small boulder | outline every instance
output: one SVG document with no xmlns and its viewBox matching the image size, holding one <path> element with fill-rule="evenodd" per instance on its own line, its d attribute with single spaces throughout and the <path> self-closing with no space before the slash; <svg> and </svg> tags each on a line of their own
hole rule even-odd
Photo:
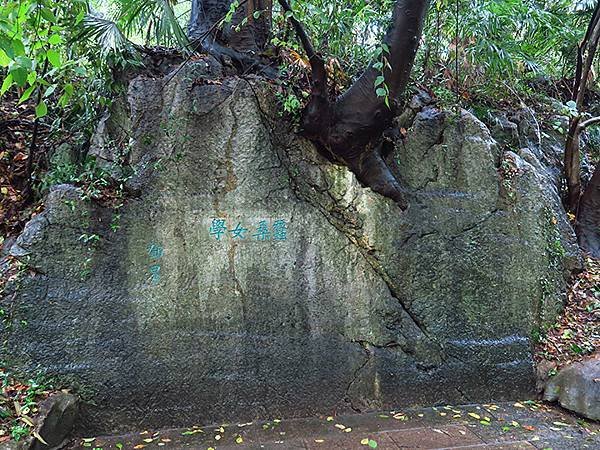
<svg viewBox="0 0 600 450">
<path fill-rule="evenodd" d="M 36 420 L 36 426 L 33 435 L 22 448 L 28 450 L 45 450 L 61 448 L 65 443 L 71 432 L 78 415 L 79 407 L 77 397 L 71 394 L 65 393 L 60 393 L 51 396 L 40 405 L 40 412 Z M 45 443 L 40 440 L 40 436 Z"/>
<path fill-rule="evenodd" d="M 600 353 L 585 361 L 573 363 L 564 368 L 554 377 L 547 383 L 544 395 L 544 400 L 552 402 L 557 401 L 563 407 L 592 420 L 600 420 Z"/>
</svg>

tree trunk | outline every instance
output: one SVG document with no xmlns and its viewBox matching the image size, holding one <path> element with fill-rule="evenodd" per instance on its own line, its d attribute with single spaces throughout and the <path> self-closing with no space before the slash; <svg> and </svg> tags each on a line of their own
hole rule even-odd
<svg viewBox="0 0 600 450">
<path fill-rule="evenodd" d="M 425 16 L 429 5 L 429 0 L 397 0 L 394 7 L 392 23 L 385 36 L 384 43 L 390 50 L 386 57 L 389 64 L 382 69 L 376 67 L 378 61 L 374 61 L 361 76 L 344 94 L 334 101 L 330 101 L 327 89 L 327 78 L 322 59 L 315 52 L 299 24 L 291 18 L 311 62 L 313 88 L 310 102 L 303 112 L 302 124 L 304 134 L 320 146 L 333 159 L 348 166 L 361 182 L 381 194 L 395 200 L 402 209 L 407 206 L 402 189 L 384 160 L 382 153 L 385 143 L 382 134 L 391 124 L 396 111 L 396 104 L 407 85 L 421 35 Z M 376 95 L 375 81 L 383 74 L 388 91 L 389 106 L 385 97 Z M 286 0 L 278 0 L 284 10 L 291 10 Z"/>
<path fill-rule="evenodd" d="M 230 22 L 221 24 L 231 7 L 233 0 L 192 0 L 192 6 L 190 20 L 188 27 L 188 35 L 191 41 L 206 51 L 231 54 L 226 48 L 242 54 L 256 55 L 264 48 L 268 41 L 271 28 L 271 16 L 272 0 L 239 0 L 239 4 L 232 16 Z"/>
<path fill-rule="evenodd" d="M 577 220 L 576 230 L 579 243 L 582 249 L 590 253 L 593 257 L 600 258 L 600 164 L 598 164 L 591 179 L 584 192 L 581 198 Z"/>
<path fill-rule="evenodd" d="M 583 40 L 578 47 L 575 81 L 572 98 L 575 102 L 578 115 L 572 118 L 569 125 L 569 130 L 565 144 L 564 163 L 564 170 L 567 183 L 568 193 L 566 204 L 566 209 L 576 214 L 581 194 L 581 182 L 580 171 L 579 140 L 582 129 L 580 125 L 587 83 L 600 40 L 600 1 L 596 6 Z"/>
<path fill-rule="evenodd" d="M 386 34 L 382 48 L 386 49 L 381 58 L 371 63 L 359 79 L 339 98 L 332 101 L 328 92 L 327 75 L 323 59 L 315 51 L 302 26 L 292 15 L 290 19 L 310 61 L 312 72 L 312 92 L 310 101 L 304 110 L 302 120 L 303 134 L 314 142 L 330 159 L 348 166 L 355 174 L 360 182 L 377 192 L 393 199 L 404 209 L 407 205 L 401 188 L 384 159 L 383 154 L 387 142 L 383 137 L 384 131 L 390 127 L 397 108 L 397 104 L 408 82 L 422 31 L 424 19 L 429 5 L 429 0 L 396 0 L 393 11 L 392 23 Z M 229 10 L 233 0 L 192 0 L 192 10 L 188 32 L 191 40 L 208 52 L 230 55 L 244 66 L 247 55 L 256 55 L 267 43 L 271 22 L 272 0 L 240 0 L 229 24 L 219 26 Z M 287 0 L 278 0 L 285 12 L 293 12 Z M 377 95 L 376 87 L 386 88 L 386 96 Z M 253 15 L 255 11 L 264 11 L 257 20 Z M 383 67 L 378 66 L 383 60 L 387 63 Z"/>
<path fill-rule="evenodd" d="M 571 212 L 576 213 L 581 193 L 580 144 L 580 137 L 581 131 L 579 126 L 580 122 L 580 116 L 576 116 L 571 119 L 565 144 L 564 165 L 564 169 L 567 186 L 567 190 L 566 209 Z"/>
</svg>

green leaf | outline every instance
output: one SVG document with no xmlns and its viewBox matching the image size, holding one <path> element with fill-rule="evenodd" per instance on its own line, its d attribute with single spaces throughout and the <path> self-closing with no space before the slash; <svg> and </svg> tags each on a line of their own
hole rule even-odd
<svg viewBox="0 0 600 450">
<path fill-rule="evenodd" d="M 37 78 L 37 72 L 34 70 L 30 72 L 29 73 L 27 77 L 27 82 L 31 85 L 32 85 L 36 82 Z"/>
<path fill-rule="evenodd" d="M 57 20 L 56 16 L 54 14 L 50 8 L 49 8 L 46 7 L 41 10 L 41 14 L 44 19 L 50 22 L 55 23 Z"/>
<path fill-rule="evenodd" d="M 25 84 L 27 80 L 28 72 L 27 70 L 19 66 L 13 66 L 13 67 L 10 71 L 15 82 L 19 87 L 23 87 Z"/>
<path fill-rule="evenodd" d="M 52 45 L 57 45 L 61 43 L 62 41 L 62 39 L 60 35 L 55 33 L 56 34 L 52 34 L 48 39 L 48 43 Z"/>
<path fill-rule="evenodd" d="M 374 63 L 373 66 L 375 69 L 380 70 L 383 68 L 383 62 L 376 62 L 378 63 Z"/>
<path fill-rule="evenodd" d="M 19 56 L 15 58 L 15 62 L 21 67 L 25 69 L 30 70 L 33 68 L 33 63 L 31 59 L 25 56 Z"/>
<path fill-rule="evenodd" d="M 3 49 L 0 49 L 0 67 L 6 67 L 10 64 L 11 60 Z"/>
<path fill-rule="evenodd" d="M 9 56 L 14 59 L 18 56 L 24 55 L 25 53 L 25 48 L 23 42 L 19 39 L 13 39 L 10 48 L 7 48 L 8 52 L 8 56 Z"/>
<path fill-rule="evenodd" d="M 49 49 L 46 55 L 51 65 L 58 68 L 61 66 L 61 59 L 60 55 L 57 51 L 53 49 Z"/>
<path fill-rule="evenodd" d="M 374 83 L 374 86 L 377 87 L 383 83 L 384 83 L 385 79 L 384 76 L 381 75 L 377 77 Z"/>
<path fill-rule="evenodd" d="M 9 73 L 5 79 L 4 80 L 1 87 L 0 88 L 0 95 L 2 95 L 12 86 L 13 82 L 13 78 L 12 73 Z"/>
<path fill-rule="evenodd" d="M 379 97 L 385 97 L 387 95 L 387 91 L 384 88 L 380 87 L 376 89 L 376 95 Z"/>
<path fill-rule="evenodd" d="M 377 448 L 378 445 L 377 442 L 371 439 L 369 439 L 368 444 L 369 447 L 372 448 Z"/>
<path fill-rule="evenodd" d="M 85 17 L 86 13 L 85 11 L 82 11 L 76 16 L 75 21 L 75 25 L 79 24 Z"/>
<path fill-rule="evenodd" d="M 49 86 L 46 90 L 43 95 L 44 98 L 49 96 L 53 94 L 56 88 L 56 84 L 52 84 L 54 85 Z"/>
<path fill-rule="evenodd" d="M 36 86 L 34 84 L 24 91 L 20 98 L 18 102 L 19 104 L 24 102 L 29 99 L 34 90 Z"/>
<path fill-rule="evenodd" d="M 47 115 L 47 106 L 43 100 L 36 106 L 35 111 L 36 118 L 41 118 Z"/>
<path fill-rule="evenodd" d="M 571 347 L 571 351 L 576 354 L 580 355 L 584 353 L 584 349 L 578 345 L 576 344 L 572 344 Z"/>
</svg>

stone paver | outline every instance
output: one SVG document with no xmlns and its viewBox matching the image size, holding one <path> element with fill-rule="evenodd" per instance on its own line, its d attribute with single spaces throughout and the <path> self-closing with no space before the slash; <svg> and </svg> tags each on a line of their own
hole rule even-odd
<svg viewBox="0 0 600 450">
<path fill-rule="evenodd" d="M 485 442 L 464 426 L 446 426 L 444 427 L 419 428 L 390 432 L 389 434 L 398 447 L 402 449 L 428 449 L 451 448 L 458 446 L 481 444 Z"/>
<path fill-rule="evenodd" d="M 96 437 L 93 441 L 86 442 L 81 438 L 75 439 L 69 449 L 108 449 L 180 450 L 184 449 L 245 450 L 370 450 L 368 442 L 383 450 L 457 449 L 484 450 L 550 450 L 600 449 L 600 424 L 585 422 L 561 409 L 534 402 L 515 402 L 490 405 L 465 405 L 335 416 L 324 416 L 301 419 L 274 420 L 244 424 L 233 424 L 165 430 L 150 430 L 119 436 Z"/>
</svg>

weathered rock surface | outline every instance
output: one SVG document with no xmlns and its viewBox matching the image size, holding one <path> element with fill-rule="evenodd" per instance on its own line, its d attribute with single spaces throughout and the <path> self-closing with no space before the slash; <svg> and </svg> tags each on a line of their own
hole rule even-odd
<svg viewBox="0 0 600 450">
<path fill-rule="evenodd" d="M 577 362 L 573 363 L 559 371 L 559 373 L 549 381 L 544 392 L 544 400 L 552 402 L 558 401 L 561 406 L 576 413 L 593 420 L 600 420 L 600 354 L 581 362 Z"/>
<path fill-rule="evenodd" d="M 338 410 L 525 397 L 534 392 L 531 332 L 542 320 L 552 320 L 562 304 L 565 263 L 576 258 L 574 237 L 534 152 L 502 152 L 481 122 L 465 111 L 459 118 L 426 106 L 408 115 L 415 117 L 403 142 L 391 156 L 412 203 L 408 211 L 402 213 L 392 201 L 361 187 L 346 168 L 327 163 L 309 143 L 295 136 L 280 118 L 267 86 L 255 80 L 230 77 L 221 81 L 212 60 L 191 62 L 168 84 L 161 78 L 140 76 L 129 84 L 129 117 L 120 136 L 102 136 L 102 159 L 107 162 L 122 152 L 106 148 L 109 142 L 128 142 L 127 155 L 135 174 L 127 184 L 135 195 L 118 212 L 80 199 L 77 188 L 57 185 L 46 200 L 46 210 L 30 222 L 11 251 L 38 274 L 22 279 L 12 298 L 15 324 L 26 319 L 27 327 L 14 326 L 3 354 L 22 370 L 43 369 L 75 384 L 96 404 L 85 409 L 87 430 L 108 431 L 136 427 L 189 424 L 308 414 Z M 287 223 L 287 239 L 258 240 L 253 236 L 261 220 L 266 220 L 270 234 L 277 219 Z M 228 231 L 239 225 L 249 229 L 244 239 L 234 239 L 229 231 L 217 240 L 209 231 L 214 219 L 225 219 Z"/>
</svg>

